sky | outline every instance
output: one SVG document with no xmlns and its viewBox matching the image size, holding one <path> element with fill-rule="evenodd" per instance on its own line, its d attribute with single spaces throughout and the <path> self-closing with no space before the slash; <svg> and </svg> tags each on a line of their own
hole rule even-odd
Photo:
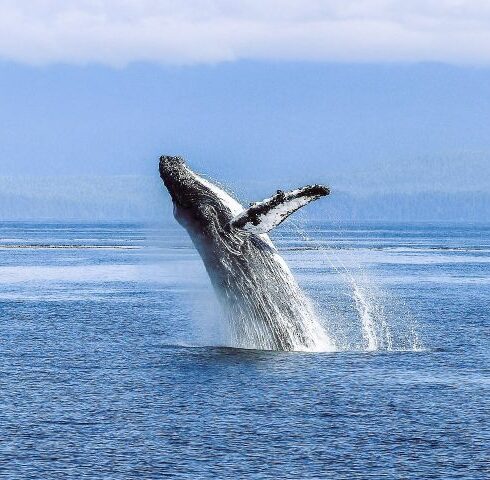
<svg viewBox="0 0 490 480">
<path fill-rule="evenodd" d="M 52 178 L 133 176 L 154 177 L 159 154 L 183 154 L 194 168 L 218 179 L 246 198 L 306 183 L 325 182 L 335 190 L 351 194 L 490 193 L 490 2 L 475 0 L 348 0 L 338 1 L 238 0 L 233 2 L 213 0 L 170 1 L 166 0 L 25 0 L 21 1 L 0 0 L 0 196 L 24 195 L 35 184 L 22 178 L 50 178 L 55 190 L 63 183 Z M 94 198 L 98 195 L 97 189 L 83 189 Z"/>
</svg>

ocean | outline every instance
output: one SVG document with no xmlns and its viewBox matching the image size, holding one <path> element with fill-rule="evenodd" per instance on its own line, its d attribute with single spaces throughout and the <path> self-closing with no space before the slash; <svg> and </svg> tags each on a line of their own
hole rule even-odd
<svg viewBox="0 0 490 480">
<path fill-rule="evenodd" d="M 309 298 L 335 348 L 324 352 L 277 352 L 230 348 L 226 321 L 221 314 L 199 256 L 181 227 L 122 223 L 1 223 L 0 233 L 0 479 L 205 479 L 209 478 L 300 479 L 490 479 L 490 225 L 469 224 L 405 224 L 314 222 L 305 219 L 279 227 L 271 237 Z"/>
</svg>

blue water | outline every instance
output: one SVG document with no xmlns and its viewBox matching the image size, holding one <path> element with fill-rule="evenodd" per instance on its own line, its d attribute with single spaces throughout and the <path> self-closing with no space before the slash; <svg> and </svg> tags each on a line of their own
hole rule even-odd
<svg viewBox="0 0 490 480">
<path fill-rule="evenodd" d="M 315 223 L 278 228 L 273 240 L 312 299 L 329 335 L 335 339 L 339 351 L 320 353 L 282 353 L 226 348 L 226 330 L 199 258 L 180 229 L 130 224 L 44 224 L 4 223 L 0 225 L 0 477 L 10 479 L 115 479 L 192 478 L 479 479 L 490 478 L 490 227 L 478 225 L 338 225 Z"/>
</svg>

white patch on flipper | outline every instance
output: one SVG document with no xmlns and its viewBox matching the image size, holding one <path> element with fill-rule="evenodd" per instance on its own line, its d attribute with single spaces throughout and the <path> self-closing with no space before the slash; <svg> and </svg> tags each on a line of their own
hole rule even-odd
<svg viewBox="0 0 490 480">
<path fill-rule="evenodd" d="M 243 230 L 253 233 L 264 233 L 269 231 L 282 222 L 285 218 L 298 209 L 312 201 L 312 197 L 301 197 L 288 201 L 275 207 L 264 214 L 258 214 L 259 224 L 254 226 L 252 223 L 247 223 L 243 228 Z M 263 201 L 268 201 L 269 199 Z"/>
<path fill-rule="evenodd" d="M 310 186 L 284 193 L 280 193 L 284 198 L 279 197 L 280 203 L 274 205 L 278 200 L 279 194 L 254 204 L 248 209 L 241 212 L 232 220 L 231 224 L 235 227 L 250 233 L 261 234 L 268 232 L 281 223 L 291 214 L 300 208 L 328 193 L 328 189 L 325 189 L 326 193 L 313 193 Z"/>
</svg>

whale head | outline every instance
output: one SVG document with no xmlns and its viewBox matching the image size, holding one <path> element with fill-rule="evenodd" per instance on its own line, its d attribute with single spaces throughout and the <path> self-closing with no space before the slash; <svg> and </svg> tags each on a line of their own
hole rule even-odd
<svg viewBox="0 0 490 480">
<path fill-rule="evenodd" d="M 281 223 L 291 214 L 312 201 L 329 194 L 329 189 L 321 185 L 310 185 L 287 192 L 280 190 L 272 196 L 262 201 L 251 204 L 249 208 L 245 209 L 233 198 L 221 188 L 195 173 L 187 166 L 181 157 L 169 156 L 161 156 L 159 165 L 160 175 L 172 198 L 174 209 L 174 215 L 180 224 L 184 226 L 192 237 L 210 238 L 217 235 L 226 237 L 230 232 L 241 237 L 242 233 L 263 235 Z"/>
<path fill-rule="evenodd" d="M 215 234 L 229 231 L 230 221 L 243 210 L 242 206 L 226 192 L 216 185 L 198 175 L 189 168 L 181 157 L 175 156 L 161 156 L 159 166 L 160 175 L 172 199 L 175 219 L 190 233 L 191 237 L 212 238 Z"/>
</svg>

